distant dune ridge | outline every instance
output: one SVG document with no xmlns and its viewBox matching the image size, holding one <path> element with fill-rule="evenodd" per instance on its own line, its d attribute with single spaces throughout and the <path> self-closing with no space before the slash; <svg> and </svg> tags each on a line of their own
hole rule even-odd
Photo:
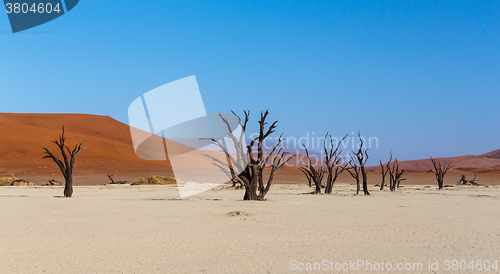
<svg viewBox="0 0 500 274">
<path fill-rule="evenodd" d="M 42 148 L 46 147 L 52 150 L 57 148 L 51 141 L 55 140 L 61 132 L 61 126 L 65 126 L 67 142 L 70 147 L 84 140 L 89 140 L 85 143 L 86 149 L 77 156 L 75 171 L 75 176 L 80 176 L 82 180 L 76 179 L 76 184 L 87 184 L 91 179 L 93 184 L 101 184 L 108 183 L 107 174 L 114 173 L 117 180 L 135 181 L 140 177 L 146 177 L 152 175 L 172 176 L 171 167 L 169 161 L 155 161 L 143 160 L 136 156 L 131 139 L 129 126 L 108 116 L 84 114 L 28 114 L 0 113 L 0 176 L 14 176 L 34 181 L 40 184 L 45 183 L 50 179 L 61 179 L 60 172 L 50 160 L 42 160 Z M 476 156 L 472 155 L 437 159 L 446 164 L 452 164 L 455 171 L 473 173 L 488 173 L 500 171 L 500 149 Z M 412 172 L 429 172 L 432 168 L 431 162 L 427 159 L 400 162 L 401 167 Z M 279 172 L 283 174 L 293 173 L 297 178 L 290 181 L 300 180 L 302 176 L 297 167 L 289 166 Z M 193 163 L 191 157 L 180 163 L 188 169 Z M 304 155 L 297 155 L 298 163 L 305 163 L 306 159 Z M 176 142 L 175 148 L 180 151 L 189 150 Z M 207 160 L 197 168 L 207 168 Z M 375 166 L 368 169 L 373 172 L 380 168 Z M 201 151 L 197 157 L 202 157 L 206 151 Z"/>
</svg>

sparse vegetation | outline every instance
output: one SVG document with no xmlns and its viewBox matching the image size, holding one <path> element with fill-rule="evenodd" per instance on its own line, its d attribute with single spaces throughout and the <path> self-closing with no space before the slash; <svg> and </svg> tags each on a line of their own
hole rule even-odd
<svg viewBox="0 0 500 274">
<path fill-rule="evenodd" d="M 156 175 L 152 175 L 145 178 L 140 178 L 136 181 L 130 184 L 133 185 L 164 185 L 179 184 L 177 183 L 182 184 L 182 181 L 169 176 Z"/>
<path fill-rule="evenodd" d="M 34 184 L 26 180 L 21 178 L 9 177 L 0 177 L 0 186 L 29 186 L 34 185 Z"/>
<path fill-rule="evenodd" d="M 10 186 L 12 182 L 16 179 L 17 179 L 19 178 L 7 177 L 0 177 L 0 186 Z"/>
</svg>

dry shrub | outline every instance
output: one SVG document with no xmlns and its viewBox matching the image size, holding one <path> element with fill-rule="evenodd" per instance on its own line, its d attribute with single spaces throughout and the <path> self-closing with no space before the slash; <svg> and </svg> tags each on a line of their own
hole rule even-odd
<svg viewBox="0 0 500 274">
<path fill-rule="evenodd" d="M 178 179 L 176 179 L 172 177 L 166 176 L 157 175 L 153 175 L 145 178 L 140 178 L 136 181 L 131 184 L 132 185 L 167 185 L 181 183 L 183 182 Z"/>
<path fill-rule="evenodd" d="M 26 181 L 28 180 L 12 177 L 0 177 L 0 186 L 33 186 L 34 184 L 30 182 Z"/>
</svg>

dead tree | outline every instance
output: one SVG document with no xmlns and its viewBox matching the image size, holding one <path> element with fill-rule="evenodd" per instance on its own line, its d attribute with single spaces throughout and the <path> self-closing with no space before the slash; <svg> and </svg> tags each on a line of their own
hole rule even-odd
<svg viewBox="0 0 500 274">
<path fill-rule="evenodd" d="M 277 121 L 273 122 L 266 130 L 266 119 L 269 113 L 267 109 L 261 116 L 259 123 L 260 127 L 258 136 L 252 139 L 249 145 L 244 148 L 244 136 L 249 118 L 249 112 L 245 111 L 245 118 L 243 122 L 240 117 L 233 112 L 238 119 L 241 130 L 239 138 L 234 135 L 230 123 L 221 115 L 219 115 L 228 128 L 228 136 L 234 144 L 236 152 L 234 156 L 230 154 L 224 145 L 219 141 L 212 138 L 206 140 L 210 140 L 221 149 L 229 160 L 229 164 L 222 161 L 214 157 L 215 162 L 223 167 L 228 168 L 232 165 L 238 177 L 245 188 L 244 200 L 265 200 L 265 196 L 268 192 L 271 186 L 275 172 L 285 165 L 289 161 L 295 156 L 288 157 L 288 152 L 284 152 L 281 145 L 284 140 L 280 134 L 278 141 L 269 154 L 264 155 L 263 146 L 265 139 L 275 132 Z M 269 175 L 265 183 L 263 173 L 267 167 L 269 170 Z M 257 146 L 257 151 L 255 156 L 253 151 L 256 144 Z"/>
<path fill-rule="evenodd" d="M 111 184 L 126 184 L 129 182 L 125 181 L 117 181 L 115 182 L 113 178 L 114 175 L 113 174 L 109 174 L 107 175 L 108 177 L 111 181 L 110 185 Z"/>
<path fill-rule="evenodd" d="M 304 173 L 307 178 L 309 183 L 309 187 L 311 187 L 313 183 L 315 186 L 315 191 L 311 194 L 320 194 L 321 192 L 323 177 L 326 171 L 326 169 L 321 166 L 321 163 L 318 167 L 318 164 L 313 164 L 311 158 L 305 145 L 303 144 L 308 160 L 308 165 L 305 167 L 300 167 L 299 170 L 300 170 Z"/>
<path fill-rule="evenodd" d="M 349 154 L 349 155 L 351 159 L 349 163 L 350 167 L 347 170 L 350 175 L 356 180 L 356 187 L 357 185 L 356 191 L 356 195 L 358 195 L 360 190 L 360 167 L 356 164 L 355 163 L 355 156 L 354 156 L 351 154 Z"/>
<path fill-rule="evenodd" d="M 342 142 L 346 139 L 348 135 L 346 135 L 340 140 L 334 148 L 333 144 L 333 140 L 330 134 L 330 145 L 328 149 L 326 143 L 327 136 L 328 138 L 328 133 L 327 133 L 324 140 L 325 161 L 324 161 L 328 175 L 326 179 L 326 183 L 325 194 L 332 194 L 333 186 L 339 175 L 347 169 L 347 165 L 341 163 L 343 159 L 341 156 L 342 150 L 340 150 L 340 146 Z"/>
<path fill-rule="evenodd" d="M 62 156 L 63 160 L 61 160 L 50 151 L 46 148 L 42 148 L 46 151 L 42 153 L 47 154 L 41 159 L 49 158 L 53 160 L 57 164 L 63 175 L 65 179 L 64 197 L 71 197 L 73 192 L 73 187 L 72 189 L 73 181 L 73 169 L 75 161 L 75 156 L 80 152 L 86 148 L 82 146 L 88 140 L 86 140 L 75 146 L 73 150 L 70 150 L 65 144 L 66 138 L 64 135 L 65 131 L 63 125 L 62 130 L 62 134 L 59 136 L 59 140 L 51 141 L 57 145 L 59 149 Z"/>
<path fill-rule="evenodd" d="M 381 169 L 381 173 L 382 177 L 380 188 L 381 192 L 383 190 L 385 183 L 385 179 L 388 172 L 388 170 L 389 172 L 388 165 L 386 169 L 384 165 L 381 160 L 380 162 Z"/>
<path fill-rule="evenodd" d="M 385 185 L 385 179 L 387 174 L 388 174 L 393 157 L 392 153 L 392 149 L 390 152 L 390 158 L 384 168 L 384 166 L 380 160 L 380 162 L 382 178 L 382 182 L 380 188 L 380 190 L 384 190 L 383 189 Z M 390 182 L 390 186 L 391 184 L 391 177 L 389 175 Z"/>
<path fill-rule="evenodd" d="M 395 159 L 392 163 L 390 162 L 388 163 L 387 168 L 389 172 L 390 182 L 390 190 L 393 191 L 400 187 L 400 182 L 407 179 L 403 177 L 408 174 L 402 168 L 400 171 L 399 163 L 397 159 Z M 391 155 L 391 160 L 392 158 L 392 153 Z"/>
<path fill-rule="evenodd" d="M 440 191 L 443 187 L 444 181 L 444 177 L 446 173 L 452 166 L 450 165 L 445 165 L 443 166 L 440 161 L 438 161 L 435 159 L 431 157 L 430 158 L 434 168 L 433 168 L 432 172 L 433 171 L 436 177 L 438 184 L 438 188 Z"/>
<path fill-rule="evenodd" d="M 480 184 L 476 183 L 476 174 L 475 174 L 473 179 L 471 180 L 466 180 L 466 179 L 465 175 L 462 175 L 460 180 L 457 183 L 457 185 L 472 185 L 477 186 Z"/>
<path fill-rule="evenodd" d="M 353 172 L 348 170 L 352 177 L 356 178 L 357 184 L 357 189 L 356 196 L 359 192 L 360 188 L 360 179 L 363 183 L 363 189 L 364 195 L 370 195 L 367 184 L 367 173 L 365 167 L 366 162 L 369 157 L 367 153 L 368 149 L 363 150 L 364 142 L 360 135 L 360 133 L 358 130 L 358 136 L 360 143 L 358 151 L 356 152 L 353 151 L 351 155 L 351 161 Z"/>
</svg>

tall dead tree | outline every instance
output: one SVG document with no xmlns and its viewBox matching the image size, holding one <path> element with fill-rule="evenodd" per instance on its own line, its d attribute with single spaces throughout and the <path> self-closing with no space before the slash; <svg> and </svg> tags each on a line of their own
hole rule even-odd
<svg viewBox="0 0 500 274">
<path fill-rule="evenodd" d="M 358 151 L 356 152 L 353 151 L 351 155 L 351 163 L 353 172 L 348 170 L 352 177 L 356 178 L 357 184 L 357 189 L 356 196 L 359 192 L 359 188 L 360 180 L 362 180 L 363 184 L 363 189 L 364 195 L 370 195 L 367 184 L 367 173 L 365 167 L 366 162 L 369 157 L 367 153 L 368 149 L 363 150 L 364 142 L 360 135 L 360 133 L 358 130 L 358 136 L 360 143 Z"/>
<path fill-rule="evenodd" d="M 431 157 L 430 158 L 434 168 L 433 168 L 432 172 L 433 171 L 436 177 L 438 184 L 438 188 L 440 191 L 443 187 L 444 183 L 444 177 L 446 173 L 452 166 L 450 165 L 442 165 L 441 162 Z"/>
<path fill-rule="evenodd" d="M 387 167 L 389 172 L 390 180 L 390 190 L 393 191 L 400 187 L 400 182 L 407 179 L 403 177 L 408 174 L 402 169 L 400 169 L 398 160 L 396 159 L 392 162 L 393 163 L 389 162 Z M 391 153 L 391 157 L 392 159 L 392 155 Z"/>
<path fill-rule="evenodd" d="M 63 175 L 65 179 L 64 197 L 71 197 L 73 192 L 73 176 L 73 169 L 75 161 L 75 156 L 80 152 L 86 148 L 82 146 L 87 140 L 84 141 L 74 147 L 71 151 L 68 146 L 65 145 L 66 138 L 64 135 L 65 131 L 63 125 L 62 129 L 62 133 L 59 137 L 59 140 L 52 141 L 52 143 L 56 144 L 58 147 L 62 156 L 63 160 L 61 160 L 50 151 L 46 148 L 42 148 L 46 151 L 42 152 L 46 155 L 41 159 L 49 158 L 53 160 L 57 164 Z"/>
<path fill-rule="evenodd" d="M 343 159 L 341 156 L 342 150 L 340 150 L 340 146 L 345 139 L 346 139 L 348 135 L 346 135 L 338 142 L 336 146 L 333 146 L 333 141 L 332 136 L 327 133 L 324 140 L 324 144 L 325 160 L 324 162 L 326 167 L 326 171 L 328 175 L 326 179 L 326 183 L 325 194 L 332 194 L 333 186 L 339 175 L 347 169 L 347 165 L 341 163 Z M 326 140 L 329 135 L 330 139 L 330 145 L 327 149 L 327 142 Z"/>
<path fill-rule="evenodd" d="M 216 158 L 212 158 L 220 165 L 228 169 L 232 165 L 238 177 L 242 182 L 245 189 L 244 200 L 265 200 L 265 196 L 272 185 L 274 174 L 295 156 L 288 156 L 288 152 L 284 152 L 281 145 L 284 140 L 281 134 L 278 141 L 267 156 L 264 155 L 263 146 L 265 139 L 275 132 L 276 125 L 278 121 L 274 121 L 266 130 L 266 119 L 269 113 L 267 109 L 265 112 L 261 113 L 259 133 L 257 137 L 253 138 L 248 146 L 244 147 L 244 134 L 246 130 L 249 119 L 249 112 L 245 111 L 245 118 L 243 122 L 240 117 L 233 112 L 238 119 L 238 123 L 241 128 L 239 139 L 233 133 L 233 129 L 227 119 L 219 115 L 228 128 L 228 136 L 234 145 L 236 152 L 233 156 L 221 142 L 212 138 L 208 138 L 224 152 L 225 156 L 230 160 L 226 163 Z M 265 183 L 263 174 L 266 167 L 269 171 L 269 175 Z M 256 144 L 257 146 L 256 157 L 253 151 Z"/>
<path fill-rule="evenodd" d="M 315 186 L 315 190 L 312 194 L 320 194 L 322 185 L 323 177 L 326 171 L 326 169 L 321 166 L 321 163 L 314 163 L 314 165 L 312 161 L 306 146 L 304 145 L 303 145 L 308 159 L 308 163 L 306 167 L 300 167 L 299 170 L 300 170 L 304 173 L 308 180 L 310 188 L 313 183 Z"/>
</svg>

